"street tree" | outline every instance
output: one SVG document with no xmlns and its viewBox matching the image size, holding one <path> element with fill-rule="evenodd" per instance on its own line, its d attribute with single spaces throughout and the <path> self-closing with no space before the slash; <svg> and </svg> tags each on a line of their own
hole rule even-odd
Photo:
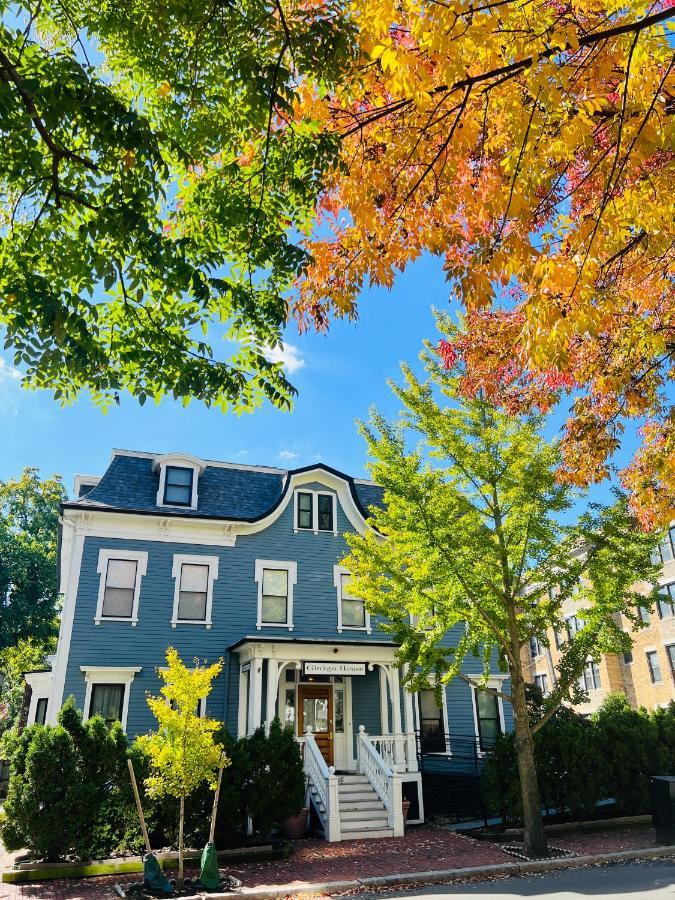
<svg viewBox="0 0 675 900">
<path fill-rule="evenodd" d="M 361 429 L 369 447 L 371 476 L 384 488 L 384 506 L 371 508 L 370 530 L 349 537 L 351 552 L 344 562 L 352 574 L 350 592 L 365 599 L 370 612 L 384 616 L 399 645 L 398 662 L 408 663 L 407 689 L 441 686 L 456 678 L 467 680 L 477 689 L 490 691 L 512 704 L 525 833 L 525 851 L 532 856 L 546 853 L 532 738 L 562 704 L 588 699 L 578 681 L 590 659 L 631 648 L 631 638 L 620 628 L 619 612 L 636 628 L 642 627 L 637 608 L 651 602 L 633 586 L 640 579 L 656 579 L 656 569 L 649 559 L 659 537 L 645 533 L 631 515 L 624 495 L 607 507 L 594 506 L 573 522 L 574 492 L 556 479 L 560 447 L 542 438 L 540 418 L 507 416 L 485 397 L 462 395 L 460 372 L 447 370 L 437 351 L 428 344 L 422 356 L 428 378 L 420 380 L 408 366 L 403 366 L 403 385 L 391 385 L 404 410 L 393 425 L 377 412 Z M 534 636 L 546 646 L 551 628 L 560 633 L 562 642 L 557 678 L 536 722 L 528 716 L 522 650 Z M 580 628 L 576 634 L 564 636 L 563 606 L 572 597 L 576 598 Z M 487 684 L 490 674 L 509 672 L 501 690 Z M 443 319 L 439 322 L 447 335 L 451 326 Z M 452 647 L 444 638 L 452 632 Z"/>
<path fill-rule="evenodd" d="M 222 746 L 216 742 L 214 735 L 221 727 L 221 723 L 200 714 L 199 705 L 204 702 L 210 692 L 212 683 L 222 670 L 222 661 L 206 666 L 200 665 L 197 659 L 193 668 L 186 667 L 175 648 L 168 648 L 166 654 L 166 668 L 160 669 L 159 674 L 164 682 L 159 697 L 148 696 L 147 702 L 158 723 L 157 732 L 139 737 L 139 745 L 147 753 L 150 763 L 150 774 L 144 782 L 150 797 L 170 796 L 179 800 L 178 877 L 179 890 L 183 885 L 185 801 L 204 781 L 215 791 L 217 784 L 217 769 L 228 762 L 224 755 Z"/>
<path fill-rule="evenodd" d="M 634 463 L 624 475 L 646 524 L 668 521 L 675 504 L 675 418 L 672 405 L 675 341 L 673 192 L 675 132 L 675 58 L 668 30 L 675 18 L 672 1 L 613 4 L 593 0 L 524 2 L 509 0 L 354 0 L 351 13 L 361 54 L 337 89 L 321 96 L 308 85 L 298 115 L 321 121 L 326 132 L 341 136 L 340 159 L 327 175 L 316 214 L 321 224 L 307 242 L 313 261 L 301 276 L 295 311 L 302 324 L 325 328 L 334 316 L 355 316 L 363 285 L 391 286 L 397 274 L 425 252 L 439 256 L 448 279 L 450 296 L 466 309 L 466 330 L 456 348 L 466 363 L 468 384 L 512 410 L 545 409 L 569 394 L 574 404 L 561 446 L 561 474 L 575 485 L 603 479 L 631 419 L 645 426 Z"/>
<path fill-rule="evenodd" d="M 84 390 L 105 407 L 127 390 L 142 403 L 168 394 L 186 403 L 195 398 L 224 409 L 250 410 L 265 399 L 280 407 L 289 406 L 293 392 L 279 362 L 269 362 L 269 349 L 278 346 L 286 315 L 285 291 L 309 258 L 296 239 L 310 217 L 324 170 L 335 154 L 337 139 L 306 122 L 285 130 L 300 82 L 305 78 L 330 90 L 350 57 L 350 28 L 341 15 L 341 0 L 318 4 L 256 0 L 233 3 L 169 0 L 0 0 L 0 322 L 8 348 L 29 386 L 51 389 L 58 400 L 68 403 Z"/>
<path fill-rule="evenodd" d="M 16 646 L 21 639 L 28 638 L 37 643 L 53 638 L 57 630 L 57 543 L 59 504 L 67 498 L 60 475 L 41 480 L 37 468 L 26 468 L 19 478 L 0 483 L 0 650 Z"/>
</svg>

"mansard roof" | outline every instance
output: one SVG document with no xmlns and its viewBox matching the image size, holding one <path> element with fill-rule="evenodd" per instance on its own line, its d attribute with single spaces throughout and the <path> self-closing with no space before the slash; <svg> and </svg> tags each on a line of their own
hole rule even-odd
<svg viewBox="0 0 675 900">
<path fill-rule="evenodd" d="M 197 509 L 179 509 L 157 505 L 159 474 L 153 470 L 153 462 L 162 455 L 126 450 L 114 450 L 110 464 L 101 478 L 86 494 L 64 504 L 65 509 L 90 509 L 197 518 L 215 518 L 236 521 L 254 522 L 269 514 L 281 501 L 294 474 L 317 470 L 317 481 L 322 470 L 345 481 L 360 512 L 367 518 L 369 507 L 383 505 L 383 489 L 373 482 L 354 478 L 321 463 L 292 470 L 214 461 L 207 461 L 203 473 L 199 476 Z"/>
</svg>

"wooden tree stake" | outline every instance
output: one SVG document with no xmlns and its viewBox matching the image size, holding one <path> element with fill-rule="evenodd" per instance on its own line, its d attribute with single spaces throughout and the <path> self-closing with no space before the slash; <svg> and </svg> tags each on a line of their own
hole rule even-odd
<svg viewBox="0 0 675 900">
<path fill-rule="evenodd" d="M 211 818 L 209 837 L 209 842 L 214 843 L 215 828 L 218 805 L 222 779 L 224 767 L 222 760 L 219 769 L 216 790 L 214 796 L 214 800 Z"/>
<path fill-rule="evenodd" d="M 146 852 L 151 854 L 151 846 L 142 807 L 134 771 L 131 759 L 127 760 L 133 790 L 142 832 L 146 847 Z"/>
</svg>

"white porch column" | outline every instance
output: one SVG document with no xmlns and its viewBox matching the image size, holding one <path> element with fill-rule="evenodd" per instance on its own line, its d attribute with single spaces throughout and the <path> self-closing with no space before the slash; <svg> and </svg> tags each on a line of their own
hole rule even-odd
<svg viewBox="0 0 675 900">
<path fill-rule="evenodd" d="M 408 771 L 417 771 L 417 751 L 414 730 L 413 697 L 412 693 L 405 686 L 403 690 L 404 712 L 404 731 L 406 735 L 406 745 L 407 767 Z M 405 663 L 403 669 L 404 675 L 408 676 L 409 664 Z"/>
<path fill-rule="evenodd" d="M 269 658 L 267 661 L 267 667 L 266 712 L 265 720 L 268 731 L 271 723 L 275 716 L 276 712 L 278 685 L 278 663 L 276 659 Z"/>
<path fill-rule="evenodd" d="M 245 737 L 247 730 L 248 691 L 249 677 L 249 670 L 248 666 L 246 668 L 240 667 L 238 702 L 238 738 Z"/>
<path fill-rule="evenodd" d="M 249 681 L 248 708 L 248 735 L 252 734 L 261 723 L 262 709 L 262 658 L 255 657 L 250 660 Z"/>
<path fill-rule="evenodd" d="M 394 734 L 400 734 L 402 729 L 401 722 L 401 707 L 400 688 L 399 671 L 397 666 L 393 665 L 391 669 L 392 708 L 392 725 Z"/>
</svg>

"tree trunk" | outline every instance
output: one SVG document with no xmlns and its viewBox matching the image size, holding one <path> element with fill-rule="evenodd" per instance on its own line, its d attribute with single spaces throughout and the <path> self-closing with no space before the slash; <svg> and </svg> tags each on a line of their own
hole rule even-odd
<svg viewBox="0 0 675 900">
<path fill-rule="evenodd" d="M 184 822 L 185 800 L 184 796 L 181 796 L 180 801 L 179 824 L 179 832 L 178 851 L 179 855 L 178 860 L 178 871 L 177 886 L 178 890 L 182 890 L 184 879 Z"/>
<path fill-rule="evenodd" d="M 533 738 L 531 733 L 525 695 L 525 687 L 522 674 L 513 672 L 512 687 L 512 701 L 515 729 L 515 742 L 520 781 L 524 831 L 524 853 L 529 856 L 541 856 L 547 854 L 547 844 L 543 824 L 537 774 L 535 763 Z"/>
</svg>

